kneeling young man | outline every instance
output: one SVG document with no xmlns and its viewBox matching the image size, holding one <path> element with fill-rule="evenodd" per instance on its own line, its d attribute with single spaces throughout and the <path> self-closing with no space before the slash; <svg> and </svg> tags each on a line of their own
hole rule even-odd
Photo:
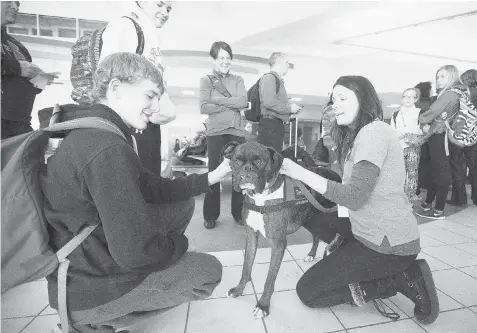
<svg viewBox="0 0 477 333">
<path fill-rule="evenodd" d="M 100 224 L 69 257 L 71 262 L 68 276 L 67 297 L 72 332 L 114 332 L 135 322 L 183 303 L 208 297 L 221 280 L 222 266 L 215 257 L 200 253 L 187 253 L 188 241 L 184 232 L 192 217 L 195 203 L 192 197 L 207 191 L 210 185 L 217 183 L 230 172 L 229 160 L 225 160 L 217 169 L 206 174 L 172 180 L 164 179 L 141 167 L 131 132 L 135 129 L 145 129 L 152 114 L 159 111 L 159 100 L 163 91 L 162 74 L 144 57 L 130 53 L 116 53 L 104 58 L 95 74 L 94 95 L 98 104 L 74 113 L 74 118 L 98 117 L 113 123 L 125 134 L 126 140 L 116 133 L 95 129 L 80 129 L 69 132 L 56 152 L 48 161 L 41 183 L 45 198 L 45 214 L 49 224 L 50 244 L 55 251 L 64 245 L 85 226 Z M 57 278 L 55 273 L 47 277 L 50 303 L 53 308 L 57 308 Z"/>
</svg>

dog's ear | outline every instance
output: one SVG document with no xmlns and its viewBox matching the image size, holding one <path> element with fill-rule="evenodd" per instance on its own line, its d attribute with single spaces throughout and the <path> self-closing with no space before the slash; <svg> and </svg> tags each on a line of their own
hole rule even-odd
<svg viewBox="0 0 477 333">
<path fill-rule="evenodd" d="M 230 142 L 223 147 L 221 153 L 221 159 L 222 161 L 224 157 L 228 159 L 231 159 L 235 153 L 235 151 L 236 147 L 240 144 L 237 142 L 234 141 Z"/>
<path fill-rule="evenodd" d="M 268 177 L 267 181 L 268 181 L 274 178 L 278 173 L 280 169 L 283 162 L 284 157 L 273 148 L 271 147 L 267 147 L 268 150 L 270 155 L 270 167 L 271 171 Z"/>
</svg>

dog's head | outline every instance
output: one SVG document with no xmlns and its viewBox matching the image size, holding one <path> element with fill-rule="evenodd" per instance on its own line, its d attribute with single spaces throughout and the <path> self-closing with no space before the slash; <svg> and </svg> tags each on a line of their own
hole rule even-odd
<svg viewBox="0 0 477 333">
<path fill-rule="evenodd" d="M 283 157 L 271 147 L 267 147 L 254 141 L 250 141 L 242 144 L 236 142 L 232 142 L 226 145 L 222 151 L 222 155 L 231 160 L 232 178 L 232 184 L 235 191 L 245 191 L 251 194 L 261 193 L 273 183 L 277 178 L 283 161 Z"/>
</svg>

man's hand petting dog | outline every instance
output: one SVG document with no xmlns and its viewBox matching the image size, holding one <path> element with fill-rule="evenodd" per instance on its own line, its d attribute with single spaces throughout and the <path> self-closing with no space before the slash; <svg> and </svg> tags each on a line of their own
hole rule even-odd
<svg viewBox="0 0 477 333">
<path fill-rule="evenodd" d="M 230 159 L 226 158 L 224 158 L 224 159 L 220 165 L 214 170 L 208 173 L 208 181 L 209 185 L 212 185 L 217 183 L 224 179 L 225 179 L 231 176 L 232 172 L 232 170 L 230 166 Z"/>
</svg>

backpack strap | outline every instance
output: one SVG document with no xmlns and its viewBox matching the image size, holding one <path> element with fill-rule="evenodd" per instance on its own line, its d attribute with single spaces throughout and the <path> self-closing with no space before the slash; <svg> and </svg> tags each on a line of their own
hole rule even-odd
<svg viewBox="0 0 477 333">
<path fill-rule="evenodd" d="M 219 79 L 214 75 L 207 75 L 214 89 L 216 90 L 224 96 L 229 98 L 233 96 L 230 93 L 223 84 L 221 80 Z M 220 88 L 220 90 L 216 89 L 219 88 Z"/>
<path fill-rule="evenodd" d="M 393 117 L 394 124 L 397 125 L 396 121 L 398 113 L 400 112 L 398 111 L 396 111 L 394 112 L 392 117 Z"/>
<path fill-rule="evenodd" d="M 77 129 L 85 128 L 91 128 L 100 129 L 115 133 L 119 135 L 126 140 L 126 138 L 123 132 L 116 125 L 111 122 L 99 117 L 85 117 L 59 123 L 56 123 L 46 128 L 42 129 L 42 131 L 51 132 L 60 132 Z"/>
<path fill-rule="evenodd" d="M 139 24 L 132 18 L 128 16 L 123 16 L 123 18 L 127 18 L 132 21 L 135 27 L 138 39 L 138 45 L 136 50 L 136 54 L 143 55 L 145 42 L 144 34 Z"/>
<path fill-rule="evenodd" d="M 270 74 L 274 76 L 275 77 L 276 85 L 276 94 L 277 94 L 280 88 L 281 82 L 280 78 L 272 72 L 270 72 L 264 75 L 264 76 L 268 74 Z"/>
</svg>

